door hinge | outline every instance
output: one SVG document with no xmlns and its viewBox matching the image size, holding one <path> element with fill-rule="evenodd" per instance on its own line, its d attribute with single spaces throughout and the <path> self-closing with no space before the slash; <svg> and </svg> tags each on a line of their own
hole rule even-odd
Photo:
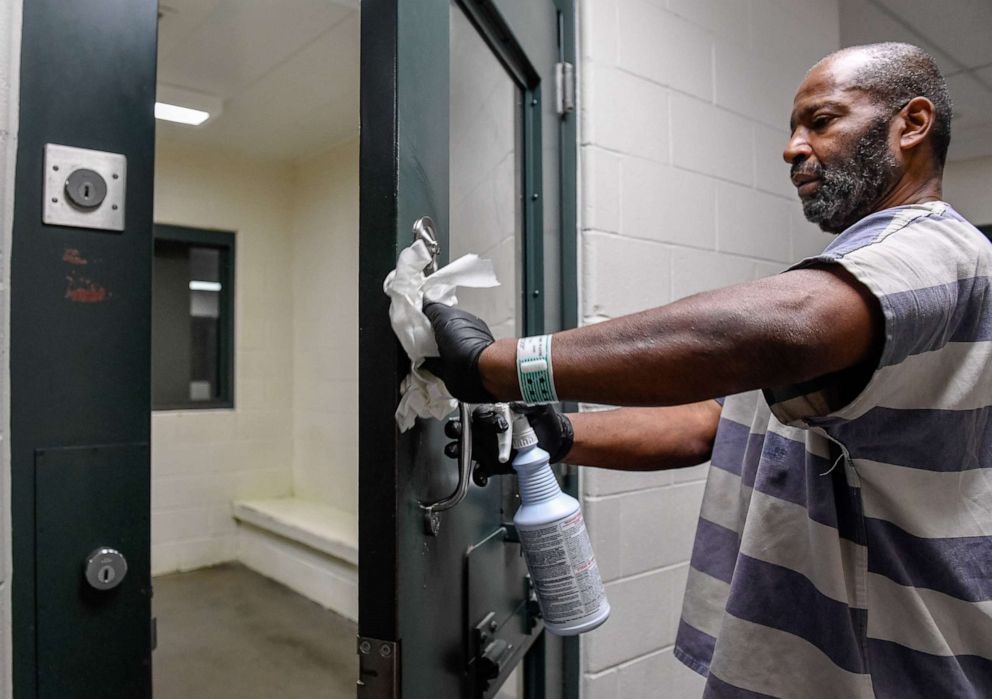
<svg viewBox="0 0 992 699">
<path fill-rule="evenodd" d="M 399 657 L 399 645 L 392 641 L 385 641 L 368 637 L 358 637 L 358 653 L 360 657 L 359 678 L 357 685 L 357 699 L 398 699 L 400 688 L 398 679 Z"/>
<path fill-rule="evenodd" d="M 558 62 L 555 67 L 555 84 L 557 113 L 563 117 L 575 110 L 575 69 L 573 64 L 569 62 Z"/>
</svg>

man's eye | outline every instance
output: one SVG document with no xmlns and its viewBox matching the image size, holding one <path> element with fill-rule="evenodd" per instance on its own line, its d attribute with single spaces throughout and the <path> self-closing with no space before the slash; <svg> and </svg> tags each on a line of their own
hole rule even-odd
<svg viewBox="0 0 992 699">
<path fill-rule="evenodd" d="M 822 129 L 830 124 L 834 117 L 830 115 L 821 115 L 814 118 L 812 122 L 812 126 L 817 129 Z"/>
</svg>

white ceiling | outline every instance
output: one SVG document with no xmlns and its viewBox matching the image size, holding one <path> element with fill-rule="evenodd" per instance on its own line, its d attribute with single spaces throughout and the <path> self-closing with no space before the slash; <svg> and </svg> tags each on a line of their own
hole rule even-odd
<svg viewBox="0 0 992 699">
<path fill-rule="evenodd" d="M 253 158 L 271 160 L 296 160 L 357 136 L 359 120 L 359 25 L 358 0 L 164 0 L 160 7 L 158 68 L 158 83 L 210 95 L 223 99 L 222 113 L 199 128 L 157 121 L 158 137 L 163 142 L 175 142 L 238 153 Z"/>
<path fill-rule="evenodd" d="M 260 159 L 297 160 L 357 135 L 359 122 L 359 0 L 162 0 L 159 39 L 159 83 L 220 97 L 224 103 L 221 115 L 199 128 L 158 122 L 159 139 L 231 151 Z M 950 159 L 963 159 L 992 155 L 992 2 L 988 0 L 955 0 L 941 3 L 930 0 L 840 0 L 841 41 L 844 46 L 881 41 L 904 41 L 923 46 L 938 61 L 947 78 L 955 108 Z"/>
<path fill-rule="evenodd" d="M 959 160 L 992 155 L 992 2 L 988 0 L 952 0 L 948 3 L 931 0 L 841 0 L 841 44 L 847 46 L 884 41 L 902 41 L 921 46 L 934 57 L 946 77 L 954 106 L 954 115 L 949 159 Z"/>
</svg>

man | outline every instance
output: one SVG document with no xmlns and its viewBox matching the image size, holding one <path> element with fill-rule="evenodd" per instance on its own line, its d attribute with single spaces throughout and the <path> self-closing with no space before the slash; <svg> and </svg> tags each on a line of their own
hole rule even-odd
<svg viewBox="0 0 992 699">
<path fill-rule="evenodd" d="M 547 408 L 533 416 L 548 450 L 572 463 L 627 469 L 667 469 L 711 460 L 675 653 L 685 664 L 707 677 L 707 697 L 992 697 L 992 477 L 992 291 L 992 245 L 940 199 L 942 171 L 950 136 L 951 110 L 943 78 L 927 53 L 907 44 L 879 44 L 843 50 L 827 57 L 809 71 L 796 94 L 784 156 L 807 217 L 838 237 L 821 253 L 774 277 L 690 297 L 659 308 L 539 339 L 493 341 L 483 322 L 466 313 L 435 304 L 427 306 L 442 357 L 431 365 L 456 397 L 472 402 L 556 398 L 638 407 L 564 417 Z"/>
</svg>

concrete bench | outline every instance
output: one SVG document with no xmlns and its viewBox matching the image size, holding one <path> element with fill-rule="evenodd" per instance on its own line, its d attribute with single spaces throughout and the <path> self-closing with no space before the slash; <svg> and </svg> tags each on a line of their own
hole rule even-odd
<svg viewBox="0 0 992 699">
<path fill-rule="evenodd" d="M 235 501 L 232 513 L 239 524 L 238 541 L 238 557 L 245 565 L 351 620 L 357 620 L 357 605 L 358 523 L 356 515 L 321 503 L 291 497 L 281 498 Z"/>
</svg>

